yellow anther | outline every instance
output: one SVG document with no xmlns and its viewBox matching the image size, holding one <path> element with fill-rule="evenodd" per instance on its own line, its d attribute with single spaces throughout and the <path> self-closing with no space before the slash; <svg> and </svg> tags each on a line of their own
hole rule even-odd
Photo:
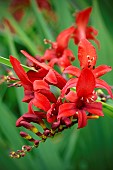
<svg viewBox="0 0 113 170">
<path fill-rule="evenodd" d="M 102 96 L 101 101 L 106 102 L 106 98 L 104 96 L 103 98 Z"/>
<path fill-rule="evenodd" d="M 35 133 L 39 132 L 37 131 L 39 130 L 35 127 L 31 128 L 31 131 Z"/>
<path fill-rule="evenodd" d="M 46 125 L 44 123 L 40 123 L 40 126 L 44 129 L 46 129 Z"/>
<path fill-rule="evenodd" d="M 97 92 L 97 94 L 104 94 L 102 90 L 100 89 L 98 89 Z"/>
<path fill-rule="evenodd" d="M 72 78 L 73 77 L 70 73 L 69 76 L 69 78 Z"/>
<path fill-rule="evenodd" d="M 55 132 L 55 130 L 54 132 L 51 128 L 51 134 L 54 134 Z"/>
<path fill-rule="evenodd" d="M 44 135 L 40 136 L 43 138 L 41 139 L 45 139 L 48 138 Z"/>
<path fill-rule="evenodd" d="M 32 138 L 30 135 L 25 136 L 24 138 L 28 140 Z"/>
<path fill-rule="evenodd" d="M 97 115 L 90 115 L 92 116 L 87 116 L 88 119 L 98 119 L 100 117 Z"/>
<path fill-rule="evenodd" d="M 62 130 L 63 126 L 61 125 L 60 124 L 59 129 Z"/>
</svg>

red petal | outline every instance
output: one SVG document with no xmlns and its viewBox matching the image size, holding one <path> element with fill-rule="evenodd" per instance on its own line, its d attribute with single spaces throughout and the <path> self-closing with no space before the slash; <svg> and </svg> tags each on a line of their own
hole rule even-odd
<svg viewBox="0 0 113 170">
<path fill-rule="evenodd" d="M 50 109 L 48 110 L 47 115 L 47 120 L 50 124 L 51 123 L 55 121 L 57 117 L 58 111 L 53 111 L 55 110 L 53 109 L 57 110 L 55 108 L 55 104 L 52 104 Z"/>
<path fill-rule="evenodd" d="M 62 55 L 59 59 L 58 61 L 58 65 L 64 68 L 69 67 L 67 66 L 71 65 L 71 61 L 74 61 L 75 59 L 75 58 L 71 50 L 67 49 L 65 49 Z"/>
<path fill-rule="evenodd" d="M 95 78 L 91 70 L 90 70 L 86 68 L 87 69 L 83 69 L 81 72 L 81 74 L 79 78 L 78 77 L 77 87 L 76 85 L 77 96 L 80 97 L 88 97 L 93 91 L 95 87 Z"/>
<path fill-rule="evenodd" d="M 27 85 L 29 89 L 31 87 L 32 89 L 32 84 L 30 80 L 29 80 L 27 75 L 23 68 L 20 64 L 20 63 L 17 59 L 12 56 L 10 56 L 10 61 L 12 65 L 15 72 L 19 78 L 22 84 L 27 87 Z"/>
<path fill-rule="evenodd" d="M 96 79 L 96 87 L 98 88 L 102 88 L 106 89 L 111 97 L 112 99 L 113 97 L 111 88 L 104 80 L 98 79 Z"/>
<path fill-rule="evenodd" d="M 73 91 L 71 91 L 64 97 L 71 102 L 76 102 L 76 101 L 78 98 L 77 94 Z"/>
<path fill-rule="evenodd" d="M 59 50 L 62 51 L 67 48 L 68 44 L 68 42 L 71 36 L 75 29 L 75 27 L 73 26 L 71 27 L 69 27 L 69 28 L 62 31 L 58 36 L 56 42 L 57 40 L 57 44 L 58 48 L 57 46 L 58 52 Z"/>
<path fill-rule="evenodd" d="M 78 113 L 78 128 L 82 128 L 87 125 L 87 116 L 85 111 L 81 110 L 79 110 Z"/>
<path fill-rule="evenodd" d="M 80 64 L 81 68 L 93 68 L 96 64 L 97 56 L 96 51 L 93 45 L 86 39 L 82 39 L 79 44 L 78 47 L 78 57 Z"/>
<path fill-rule="evenodd" d="M 44 78 L 48 72 L 48 71 L 42 68 L 38 70 L 38 72 L 33 71 L 31 70 L 27 72 L 27 75 L 31 82 L 34 82 L 35 80 L 39 80 Z"/>
<path fill-rule="evenodd" d="M 88 111 L 90 113 L 100 116 L 104 116 L 103 112 L 102 111 L 102 103 L 98 102 L 93 102 L 95 103 L 86 104 L 84 108 L 84 110 Z"/>
<path fill-rule="evenodd" d="M 45 52 L 43 57 L 41 57 L 41 61 L 47 61 L 57 57 L 56 53 L 54 49 L 47 49 Z"/>
<path fill-rule="evenodd" d="M 68 66 L 64 71 L 63 73 L 67 73 L 75 76 L 78 77 L 80 76 L 81 70 L 78 68 L 74 66 Z"/>
<path fill-rule="evenodd" d="M 58 116 L 57 118 L 60 119 L 62 117 L 68 117 L 74 115 L 76 112 L 75 104 L 73 103 L 65 103 L 61 105 L 60 104 Z"/>
<path fill-rule="evenodd" d="M 101 65 L 99 66 L 93 70 L 93 72 L 96 78 L 97 78 L 103 75 L 112 70 L 113 69 L 109 66 L 105 65 Z"/>
<path fill-rule="evenodd" d="M 49 66 L 53 68 L 55 64 L 56 64 L 60 65 L 58 63 L 59 59 L 58 58 L 55 58 L 51 59 L 51 60 L 48 64 Z"/>
<path fill-rule="evenodd" d="M 46 80 L 48 83 L 53 84 L 59 88 L 61 89 L 65 86 L 66 82 L 66 81 L 59 73 L 52 69 L 50 69 L 48 73 L 45 77 L 44 80 Z"/>
<path fill-rule="evenodd" d="M 66 49 L 65 48 L 64 53 L 65 58 L 67 58 L 71 61 L 74 61 L 75 59 L 75 57 L 73 53 L 70 49 Z"/>
<path fill-rule="evenodd" d="M 56 120 L 57 116 L 55 115 L 52 116 L 51 114 L 51 110 L 50 109 L 47 113 L 47 121 L 50 123 L 52 123 Z"/>
<path fill-rule="evenodd" d="M 42 89 L 38 91 L 40 92 L 38 93 L 40 93 L 47 97 L 49 101 L 55 103 L 57 100 L 53 93 L 51 91 L 43 89 Z"/>
<path fill-rule="evenodd" d="M 61 76 L 63 75 L 60 75 L 57 71 L 53 70 L 57 79 L 57 83 L 56 86 L 61 89 L 65 86 L 66 82 L 66 80 Z"/>
<path fill-rule="evenodd" d="M 25 55 L 29 60 L 38 66 L 47 70 L 49 69 L 49 65 L 48 67 L 45 63 L 41 63 L 36 59 L 25 51 L 23 50 L 21 50 L 21 53 Z"/>
<path fill-rule="evenodd" d="M 16 122 L 16 126 L 18 127 L 22 125 L 20 125 L 21 121 L 25 120 L 24 119 L 22 115 Z"/>
<path fill-rule="evenodd" d="M 51 84 L 57 84 L 57 79 L 53 70 L 51 68 L 45 77 L 44 80 L 45 80 Z"/>
<path fill-rule="evenodd" d="M 33 84 L 34 91 L 40 90 L 41 89 L 50 90 L 50 87 L 49 86 L 45 81 L 41 80 L 35 80 Z"/>
<path fill-rule="evenodd" d="M 34 114 L 30 113 L 24 114 L 23 116 L 24 120 L 26 120 L 30 122 L 35 122 L 39 124 L 42 120 L 40 119 L 46 118 L 46 114 L 44 112 L 34 111 Z"/>
<path fill-rule="evenodd" d="M 77 13 L 76 18 L 76 23 L 78 27 L 82 26 L 82 27 L 86 28 L 87 25 L 89 20 L 90 14 L 92 10 L 91 6 L 90 8 L 88 8 Z"/>
<path fill-rule="evenodd" d="M 76 86 L 78 79 L 77 78 L 73 78 L 69 80 L 64 87 L 61 92 L 61 97 L 65 97 L 64 96 L 69 88 L 73 87 L 77 87 Z"/>
<path fill-rule="evenodd" d="M 94 40 L 100 50 L 100 42 L 94 37 L 98 35 L 98 31 L 97 30 L 90 26 L 91 27 L 87 27 L 86 30 L 86 39 Z"/>
<path fill-rule="evenodd" d="M 27 102 L 27 103 L 31 101 L 31 98 L 32 100 L 34 96 L 34 92 L 32 91 L 26 90 L 24 91 L 25 95 L 24 93 L 24 99 L 23 97 L 22 102 Z"/>
<path fill-rule="evenodd" d="M 50 107 L 50 103 L 48 99 L 47 100 L 47 96 L 46 98 L 43 94 L 39 93 L 36 93 L 35 91 L 35 98 L 33 100 L 34 107 L 35 105 L 36 107 L 41 109 L 45 111 L 48 111 Z"/>
</svg>

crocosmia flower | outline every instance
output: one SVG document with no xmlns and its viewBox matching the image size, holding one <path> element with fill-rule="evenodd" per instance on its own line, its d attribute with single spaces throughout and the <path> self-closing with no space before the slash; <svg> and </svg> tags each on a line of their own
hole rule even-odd
<svg viewBox="0 0 113 170">
<path fill-rule="evenodd" d="M 42 79 L 41 81 L 38 77 L 38 74 L 36 78 L 33 82 L 32 82 L 20 64 L 20 62 L 16 59 L 14 57 L 10 56 L 10 61 L 13 66 L 13 68 L 15 71 L 20 80 L 20 84 L 24 87 L 24 95 L 23 102 L 31 103 L 35 106 L 45 111 L 47 111 L 50 107 L 50 101 L 53 102 L 57 101 L 56 100 L 55 96 L 50 92 L 50 88 L 49 85 Z M 46 101 L 46 105 L 44 104 Z"/>
<path fill-rule="evenodd" d="M 68 48 L 68 44 L 71 37 L 75 29 L 74 26 L 73 26 L 66 29 L 60 33 L 56 39 L 56 42 L 53 42 L 53 43 L 47 40 L 46 41 L 46 42 L 51 43 L 52 46 L 51 49 L 47 49 L 45 52 L 44 56 L 41 59 L 41 61 L 47 61 L 49 62 L 49 66 L 53 67 L 54 65 L 55 64 L 56 64 L 62 68 L 66 68 L 67 66 L 71 65 L 71 61 L 75 60 L 75 58 L 71 50 L 69 49 Z"/>
<path fill-rule="evenodd" d="M 83 69 L 84 68 L 89 68 L 92 72 L 94 75 L 96 83 L 96 87 L 99 88 L 105 88 L 107 90 L 111 97 L 113 97 L 112 94 L 111 88 L 105 81 L 100 79 L 99 77 L 103 75 L 112 70 L 113 69 L 109 66 L 105 65 L 101 65 L 95 68 L 96 63 L 97 59 L 97 56 L 96 51 L 92 44 L 86 39 L 82 39 L 79 44 L 78 47 L 78 57 L 80 64 L 81 68 L 80 70 L 78 67 L 72 66 L 72 65 L 68 67 L 64 70 L 64 73 L 67 73 L 73 75 L 77 77 L 79 77 L 81 73 L 81 69 Z M 72 82 L 76 83 L 75 79 L 77 78 L 73 78 L 68 81 L 67 86 L 71 86 L 69 85 L 73 83 Z M 66 85 L 65 87 L 67 88 Z"/>
<path fill-rule="evenodd" d="M 97 59 L 97 54 L 95 48 L 89 40 L 93 40 L 99 47 L 99 42 L 96 38 L 98 32 L 92 26 L 88 26 L 88 23 L 92 9 L 91 7 L 77 13 L 76 18 L 76 25 L 70 26 L 66 29 L 59 33 L 57 37 L 55 42 L 45 39 L 45 43 L 49 43 L 51 46 L 50 48 L 46 49 L 44 54 L 41 58 L 38 54 L 34 57 L 29 54 L 25 51 L 21 49 L 21 53 L 26 57 L 28 61 L 29 71 L 25 72 L 21 64 L 17 59 L 10 55 L 10 62 L 18 78 L 11 75 L 6 79 L 2 76 L 2 81 L 10 79 L 10 86 L 14 86 L 18 87 L 22 86 L 24 90 L 24 96 L 22 102 L 26 102 L 28 107 L 28 111 L 22 115 L 16 122 L 16 126 L 25 128 L 27 130 L 26 132 L 22 131 L 20 133 L 21 137 L 22 137 L 33 144 L 32 146 L 25 145 L 21 147 L 23 148 L 15 152 L 13 150 L 10 154 L 11 157 L 18 158 L 25 156 L 26 152 L 28 152 L 37 147 L 41 142 L 45 142 L 46 139 L 51 138 L 60 132 L 60 133 L 65 129 L 69 128 L 77 123 L 78 128 L 82 128 L 86 126 L 89 119 L 96 119 L 100 116 L 104 116 L 103 111 L 102 105 L 108 107 L 105 103 L 109 98 L 113 99 L 111 87 L 103 80 L 99 78 L 113 69 L 109 66 L 105 65 L 100 65 L 96 67 Z M 14 10 L 12 14 L 14 14 L 15 19 L 17 14 L 18 21 L 20 21 L 23 15 L 23 11 L 25 9 L 21 5 L 22 1 L 12 0 L 12 9 L 16 4 L 20 4 L 19 8 Z M 75 59 L 75 57 L 69 46 L 70 40 L 74 40 L 74 44 L 77 44 L 78 52 L 78 60 L 80 64 L 80 68 L 79 68 L 72 64 Z M 43 5 L 48 11 L 51 7 L 48 0 L 43 1 L 35 0 L 41 10 Z M 25 7 L 30 6 L 30 1 L 28 0 L 23 1 Z M 100 89 L 97 90 L 96 88 L 104 88 L 110 94 L 107 95 Z M 18 10 L 19 10 L 20 14 L 18 19 Z M 60 74 L 56 69 L 56 68 L 60 70 Z M 55 63 L 58 67 L 54 67 Z M 32 133 L 28 134 L 30 130 Z"/>
<path fill-rule="evenodd" d="M 95 78 L 91 70 L 87 68 L 86 68 L 82 70 L 77 82 L 76 87 L 76 92 L 72 91 L 69 92 L 65 97 L 68 102 L 64 103 L 65 104 L 60 105 L 59 109 L 58 118 L 59 119 L 63 117 L 69 117 L 73 116 L 78 119 L 78 128 L 82 128 L 82 127 L 86 126 L 87 122 L 87 113 L 89 113 L 94 114 L 99 116 L 103 116 L 102 109 L 102 105 L 100 102 L 96 102 L 96 95 L 94 91 L 95 85 Z M 74 87 L 73 84 L 69 87 Z"/>
<path fill-rule="evenodd" d="M 94 37 L 97 36 L 98 32 L 98 31 L 91 26 L 87 26 L 89 21 L 90 13 L 91 15 L 92 8 L 90 8 L 92 7 L 88 8 L 77 13 L 76 16 L 76 26 L 74 34 L 74 38 L 75 44 L 78 44 L 82 38 L 84 38 L 95 41 L 95 42 L 98 46 L 99 48 L 99 41 Z"/>
</svg>

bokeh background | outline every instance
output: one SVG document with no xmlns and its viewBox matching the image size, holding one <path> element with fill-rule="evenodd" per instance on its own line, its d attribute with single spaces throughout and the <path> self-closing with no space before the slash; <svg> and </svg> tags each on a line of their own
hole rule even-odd
<svg viewBox="0 0 113 170">
<path fill-rule="evenodd" d="M 25 144 L 30 144 L 20 137 L 19 133 L 20 129 L 15 127 L 15 123 L 18 117 L 27 111 L 27 105 L 21 102 L 23 95 L 23 88 L 8 88 L 6 83 L 0 80 L 1 85 L 0 86 L 0 170 L 50 170 L 113 170 L 113 119 L 109 117 L 105 114 L 104 118 L 100 118 L 97 120 L 90 120 L 85 128 L 78 130 L 76 125 L 60 134 L 56 135 L 53 139 L 49 139 L 44 143 L 40 144 L 40 146 L 29 153 L 24 158 L 18 159 L 13 159 L 9 157 L 9 152 L 13 150 L 21 149 L 21 146 Z M 56 36 L 64 29 L 70 27 L 75 21 L 75 17 L 74 13 L 90 6 L 93 7 L 89 24 L 95 27 L 99 32 L 98 36 L 101 46 L 100 50 L 94 45 L 97 50 L 98 56 L 98 60 L 97 65 L 102 64 L 113 66 L 113 4 L 112 0 L 49 0 L 50 6 L 45 6 L 44 8 L 37 6 L 36 2 L 32 0 L 28 5 L 24 4 L 24 0 L 19 0 L 24 11 L 23 16 L 21 20 L 18 19 L 19 15 L 19 10 L 15 20 L 13 15 L 16 8 L 21 8 L 18 5 L 12 9 L 10 0 L 0 0 L 0 55 L 8 59 L 11 54 L 17 58 L 23 63 L 26 63 L 24 56 L 20 52 L 21 49 L 28 51 L 31 55 L 43 55 L 44 51 L 49 46 L 44 44 L 43 40 L 46 38 L 55 41 Z M 113 71 L 102 77 L 111 85 L 113 85 Z M 7 66 L 0 65 L 0 75 L 8 74 L 6 73 Z M 77 47 L 71 41 L 70 47 L 73 51 L 77 58 Z M 9 30 L 8 21 L 10 25 L 10 29 Z M 44 0 L 41 1 L 44 5 Z M 76 61 L 75 64 L 79 64 Z"/>
</svg>

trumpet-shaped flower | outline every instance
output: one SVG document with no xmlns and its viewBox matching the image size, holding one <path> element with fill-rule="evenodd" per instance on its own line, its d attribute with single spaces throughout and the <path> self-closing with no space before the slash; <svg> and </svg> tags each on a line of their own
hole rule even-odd
<svg viewBox="0 0 113 170">
<path fill-rule="evenodd" d="M 79 44 L 78 47 L 78 57 L 80 64 L 80 65 L 82 69 L 87 68 L 89 68 L 92 72 L 94 75 L 96 82 L 96 86 L 94 87 L 105 88 L 107 90 L 111 97 L 112 97 L 112 92 L 110 87 L 105 81 L 100 79 L 99 77 L 103 75 L 112 70 L 113 69 L 109 66 L 105 65 L 101 65 L 95 68 L 97 57 L 96 51 L 92 44 L 86 39 L 82 39 Z M 81 69 L 78 68 L 74 66 L 71 66 L 67 67 L 64 71 L 64 73 L 67 73 L 73 75 L 77 77 L 79 77 L 81 73 Z M 67 84 L 63 90 L 64 91 L 71 87 L 72 82 L 74 83 L 76 82 L 77 84 L 77 80 L 74 80 L 77 78 L 72 78 L 74 79 L 70 79 Z"/>
<path fill-rule="evenodd" d="M 69 117 L 73 116 L 73 117 L 78 119 L 78 128 L 82 128 L 82 127 L 86 126 L 87 122 L 87 112 L 91 114 L 97 115 L 99 116 L 103 116 L 102 109 L 102 104 L 99 102 L 95 102 L 96 99 L 96 95 L 94 91 L 95 85 L 95 78 L 91 70 L 87 68 L 86 68 L 82 70 L 80 75 L 77 81 L 76 86 L 76 92 L 72 91 L 71 91 L 64 97 L 69 101 L 65 103 L 61 105 L 60 105 L 59 109 L 58 118 L 59 119 L 63 117 Z M 72 83 L 71 87 L 75 87 L 73 83 Z"/>
<path fill-rule="evenodd" d="M 65 86 L 66 80 L 62 78 L 61 77 L 58 73 L 56 75 L 52 75 L 52 73 L 47 70 L 46 71 L 46 72 L 42 71 L 41 69 L 41 71 L 37 72 L 32 71 L 28 72 L 28 74 L 26 73 L 20 64 L 20 62 L 15 58 L 11 56 L 10 57 L 10 61 L 12 65 L 15 72 L 16 73 L 20 80 L 20 84 L 24 87 L 24 91 L 25 95 L 23 99 L 23 102 L 28 102 L 28 103 L 32 102 L 32 104 L 41 109 L 45 111 L 48 111 L 50 108 L 50 102 L 56 102 L 56 98 L 52 92 L 51 93 L 50 88 L 47 82 L 44 81 L 44 77 L 45 79 L 45 80 L 52 84 L 58 85 L 58 87 L 63 85 L 61 81 L 62 79 Z M 42 72 L 42 74 L 41 76 L 40 73 Z M 55 82 L 54 80 L 55 78 Z M 59 84 L 60 82 L 60 86 Z M 45 104 L 46 102 L 46 106 Z"/>
<path fill-rule="evenodd" d="M 45 52 L 44 56 L 41 59 L 41 61 L 48 61 L 50 66 L 53 67 L 55 63 L 56 64 L 57 64 L 61 67 L 65 68 L 70 65 L 71 65 L 71 61 L 75 60 L 75 58 L 71 50 L 69 49 L 68 48 L 68 44 L 71 37 L 75 29 L 74 26 L 73 26 L 66 29 L 60 33 L 56 39 L 56 42 L 53 42 L 53 43 L 47 40 L 46 39 L 46 43 L 48 42 L 52 44 L 52 45 L 51 49 L 47 49 Z"/>
</svg>

